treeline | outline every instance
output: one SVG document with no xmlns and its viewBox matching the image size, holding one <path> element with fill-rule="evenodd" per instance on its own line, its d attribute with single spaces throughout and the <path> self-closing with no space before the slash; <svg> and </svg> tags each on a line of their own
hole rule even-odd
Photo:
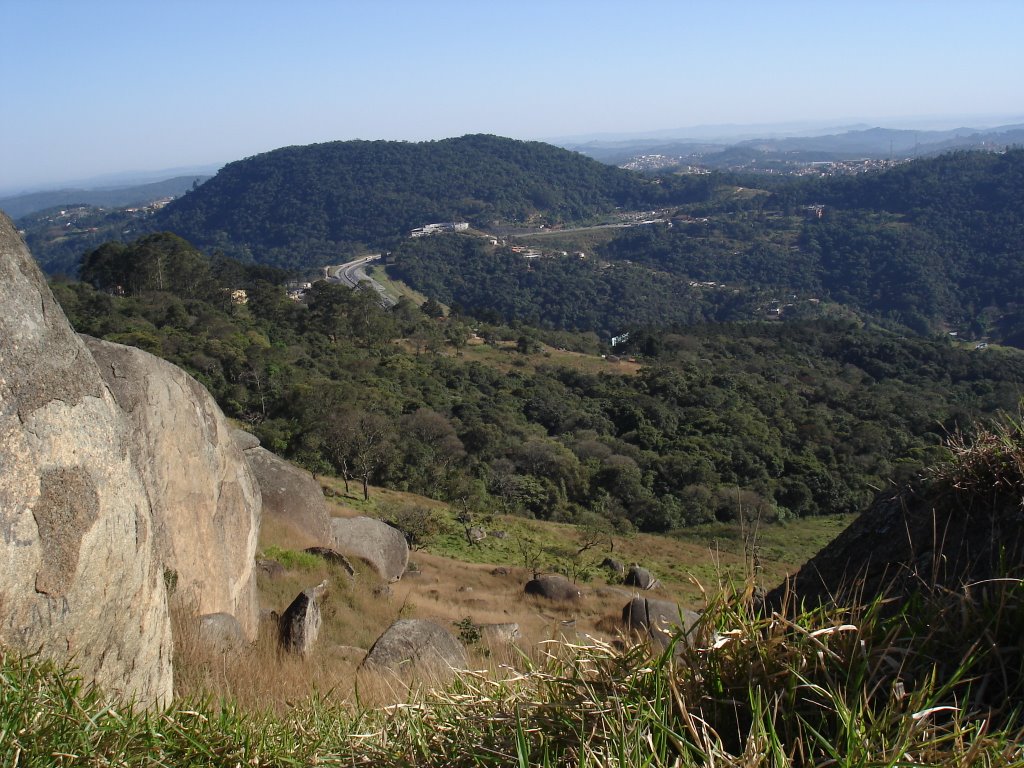
<svg viewBox="0 0 1024 768">
<path fill-rule="evenodd" d="M 202 246 L 219 248 L 229 254 L 287 267 L 314 267 L 338 262 L 338 256 L 365 247 L 379 248 L 406 235 L 411 229 L 430 222 L 464 220 L 484 228 L 511 224 L 579 221 L 621 207 L 631 208 L 680 204 L 709 198 L 713 183 L 703 178 L 649 179 L 540 142 L 526 142 L 486 135 L 472 135 L 432 142 L 350 141 L 284 148 L 231 163 L 205 184 L 169 205 L 157 217 L 157 226 L 177 233 Z"/>
<path fill-rule="evenodd" d="M 659 530 L 748 514 L 767 519 L 857 510 L 892 478 L 909 476 L 941 454 L 944 434 L 999 409 L 1015 409 L 1024 381 L 1024 358 L 1014 351 L 979 350 L 862 329 L 858 324 L 820 321 L 709 325 L 635 332 L 629 341 L 649 365 L 638 375 L 598 374 L 544 365 L 537 332 L 440 314 L 434 302 L 419 308 L 404 300 L 389 311 L 381 308 L 372 292 L 318 282 L 304 303 L 289 300 L 280 286 L 225 258 L 204 268 L 201 255 L 174 235 L 158 235 L 133 245 L 99 248 L 86 256 L 82 274 L 92 282 L 55 284 L 54 293 L 79 331 L 145 348 L 189 370 L 209 388 L 228 414 L 246 423 L 268 447 L 320 472 L 339 473 L 357 484 L 373 482 L 443 498 L 471 512 L 501 511 L 572 521 L 594 514 L 621 529 Z M 503 363 L 486 362 L 467 348 L 473 333 L 502 350 Z M 230 297 L 244 282 L 248 303 Z M 521 365 L 527 355 L 540 366 Z"/>
</svg>

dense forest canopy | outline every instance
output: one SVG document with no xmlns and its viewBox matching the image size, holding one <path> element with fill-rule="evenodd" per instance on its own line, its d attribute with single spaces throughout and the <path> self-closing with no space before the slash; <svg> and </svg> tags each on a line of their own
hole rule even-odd
<svg viewBox="0 0 1024 768">
<path fill-rule="evenodd" d="M 157 217 L 157 226 L 175 232 L 204 247 L 215 246 L 228 253 L 289 267 L 314 267 L 338 261 L 340 256 L 360 247 L 377 248 L 426 223 L 463 220 L 482 227 L 579 221 L 621 207 L 632 208 L 680 204 L 708 198 L 708 181 L 675 177 L 662 180 L 649 179 L 540 142 L 524 142 L 484 134 L 429 142 L 349 141 L 283 148 L 229 164 L 207 183 L 168 206 Z"/>
<path fill-rule="evenodd" d="M 480 511 L 501 511 L 574 521 L 594 513 L 621 529 L 665 530 L 693 523 L 750 514 L 772 519 L 857 510 L 893 478 L 908 477 L 941 454 L 944 436 L 999 410 L 1015 410 L 1024 382 L 1024 353 L 870 330 L 857 321 L 819 319 L 704 325 L 634 332 L 630 349 L 647 364 L 636 376 L 547 363 L 540 346 L 545 332 L 440 314 L 434 302 L 418 308 L 406 299 L 385 310 L 372 292 L 317 281 L 305 302 L 289 301 L 273 273 L 221 257 L 211 262 L 181 238 L 167 233 L 92 250 L 83 261 L 83 283 L 55 283 L 54 292 L 79 331 L 144 348 L 184 367 L 206 385 L 229 414 L 248 424 L 267 446 L 314 469 L 431 495 Z M 244 286 L 247 303 L 232 294 Z"/>
<path fill-rule="evenodd" d="M 681 207 L 668 221 L 627 228 L 589 254 L 594 258 L 584 264 L 554 257 L 527 264 L 509 251 L 451 237 L 405 242 L 394 250 L 392 271 L 414 286 L 445 301 L 453 301 L 473 311 L 494 311 L 503 319 L 526 318 L 537 324 L 613 333 L 630 324 L 670 326 L 685 321 L 751 319 L 781 305 L 793 311 L 807 310 L 807 301 L 837 303 L 923 335 L 953 330 L 999 339 L 1021 340 L 1024 299 L 1024 150 L 1002 153 L 961 153 L 910 163 L 884 173 L 806 181 L 773 182 L 770 191 L 758 193 L 735 185 L 719 187 L 712 200 Z"/>
</svg>

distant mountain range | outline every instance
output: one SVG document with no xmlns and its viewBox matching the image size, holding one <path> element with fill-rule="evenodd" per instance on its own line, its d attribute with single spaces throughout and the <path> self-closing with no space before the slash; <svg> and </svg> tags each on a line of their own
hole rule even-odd
<svg viewBox="0 0 1024 768">
<path fill-rule="evenodd" d="M 208 179 L 210 175 L 197 174 L 178 176 L 144 184 L 86 189 L 64 189 L 35 192 L 0 198 L 0 209 L 15 219 L 52 208 L 68 206 L 83 205 L 98 207 L 123 207 L 148 204 L 167 197 L 177 197 Z"/>
<path fill-rule="evenodd" d="M 1024 123 L 980 129 L 966 127 L 944 130 L 911 130 L 861 126 L 823 135 L 778 135 L 759 138 L 735 135 L 731 138 L 715 138 L 712 129 L 696 131 L 694 135 L 685 137 L 651 136 L 628 139 L 598 139 L 582 142 L 566 142 L 559 145 L 606 163 L 621 165 L 639 156 L 657 154 L 678 159 L 681 164 L 703 165 L 710 168 L 727 168 L 736 164 L 736 158 L 760 155 L 764 159 L 799 159 L 807 162 L 922 157 L 957 149 L 1001 148 L 1024 143 Z"/>
</svg>

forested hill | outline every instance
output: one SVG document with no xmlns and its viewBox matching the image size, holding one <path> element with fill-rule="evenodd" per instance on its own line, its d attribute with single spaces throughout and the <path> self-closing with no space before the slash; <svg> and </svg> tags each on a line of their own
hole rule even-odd
<svg viewBox="0 0 1024 768">
<path fill-rule="evenodd" d="M 630 208 L 677 204 L 708 198 L 710 186 L 706 180 L 676 177 L 658 181 L 599 163 L 579 154 L 537 142 L 524 142 L 482 134 L 431 142 L 349 141 L 283 148 L 229 164 L 208 182 L 164 209 L 155 226 L 175 232 L 203 247 L 218 247 L 228 253 L 288 267 L 321 265 L 361 246 L 376 247 L 425 223 L 459 220 L 482 226 L 509 224 L 579 221 L 619 206 Z"/>
</svg>

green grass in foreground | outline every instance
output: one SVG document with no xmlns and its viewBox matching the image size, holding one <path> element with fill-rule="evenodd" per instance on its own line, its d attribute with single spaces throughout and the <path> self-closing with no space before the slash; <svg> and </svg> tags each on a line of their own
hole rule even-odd
<svg viewBox="0 0 1024 768">
<path fill-rule="evenodd" d="M 1024 734 L 1020 711 L 1024 682 L 1020 630 L 1024 622 L 1024 586 L 1019 579 L 1002 579 L 964 594 L 924 590 L 912 609 L 895 612 L 883 599 L 853 611 L 816 609 L 788 620 L 782 613 L 760 616 L 750 612 L 742 594 L 711 604 L 691 636 L 660 655 L 643 646 L 628 647 L 551 645 L 546 664 L 525 666 L 502 679 L 465 672 L 441 690 L 416 690 L 403 704 L 375 709 L 314 694 L 282 716 L 241 711 L 231 704 L 181 701 L 159 712 L 107 706 L 100 693 L 47 663 L 4 653 L 0 670 L 0 764 L 7 766 L 197 766 L 373 765 L 378 766 L 994 766 L 1024 765 Z"/>
</svg>

